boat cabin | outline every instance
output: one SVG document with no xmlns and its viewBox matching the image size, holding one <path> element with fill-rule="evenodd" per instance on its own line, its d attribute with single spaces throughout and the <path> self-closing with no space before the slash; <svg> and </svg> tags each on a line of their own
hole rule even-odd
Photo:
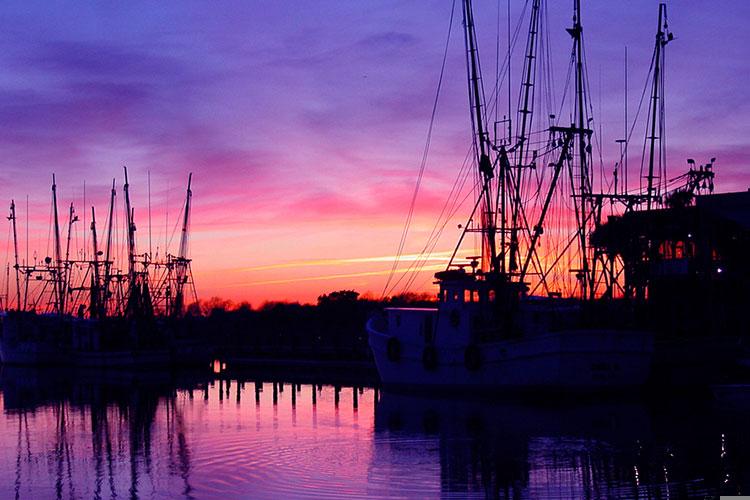
<svg viewBox="0 0 750 500">
<path fill-rule="evenodd" d="M 750 298 L 750 261 L 746 258 L 750 253 L 750 191 L 696 196 L 694 204 L 649 211 L 636 211 L 612 217 L 591 235 L 591 243 L 609 257 L 622 259 L 626 298 L 635 300 L 644 316 L 667 319 L 661 330 L 676 334 L 726 333 L 733 325 L 746 324 L 744 309 Z"/>
</svg>

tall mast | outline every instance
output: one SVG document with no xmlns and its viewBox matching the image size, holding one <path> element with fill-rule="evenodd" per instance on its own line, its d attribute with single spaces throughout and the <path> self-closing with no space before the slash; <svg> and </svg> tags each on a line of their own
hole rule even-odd
<svg viewBox="0 0 750 500">
<path fill-rule="evenodd" d="M 107 228 L 107 234 L 104 265 L 103 296 L 104 301 L 108 300 L 109 292 L 109 287 L 111 275 L 111 266 L 112 262 L 111 257 L 111 250 L 114 212 L 116 192 L 115 185 L 115 180 L 113 179 L 111 191 L 109 210 Z M 103 308 L 106 312 L 106 307 Z"/>
<path fill-rule="evenodd" d="M 540 0 L 533 0 L 524 66 L 524 80 L 522 84 L 522 91 L 523 95 L 520 108 L 518 112 L 520 116 L 520 123 L 517 136 L 517 148 L 514 193 L 512 204 L 512 220 L 510 250 L 510 271 L 518 268 L 519 244 L 518 240 L 519 216 L 521 205 L 521 191 L 523 172 L 528 151 L 526 147 L 527 133 L 530 126 L 532 117 L 534 80 L 536 71 L 537 47 L 536 41 L 538 30 Z"/>
<path fill-rule="evenodd" d="M 64 294 L 63 285 L 62 262 L 61 250 L 60 233 L 58 211 L 57 204 L 56 183 L 55 176 L 53 173 L 53 182 L 52 186 L 54 221 L 55 257 L 56 266 L 55 283 L 55 290 L 56 294 L 55 307 L 57 313 L 62 314 L 64 310 Z"/>
<path fill-rule="evenodd" d="M 573 27 L 566 30 L 572 37 L 574 41 L 575 67 L 575 88 L 577 99 L 576 107 L 577 115 L 576 119 L 577 124 L 579 163 L 579 176 L 578 197 L 580 201 L 578 213 L 578 228 L 580 252 L 580 261 L 581 267 L 578 274 L 581 286 L 581 298 L 586 299 L 588 295 L 589 283 L 589 268 L 587 252 L 587 221 L 588 217 L 586 205 L 589 199 L 589 184 L 587 158 L 586 134 L 587 124 L 585 112 L 585 95 L 583 61 L 582 32 L 580 0 L 574 0 L 574 10 Z"/>
<path fill-rule="evenodd" d="M 131 288 L 133 285 L 133 281 L 135 273 L 135 225 L 133 221 L 133 213 L 130 203 L 127 167 L 124 167 L 125 183 L 123 188 L 125 199 L 128 246 L 128 269 L 129 281 Z"/>
<path fill-rule="evenodd" d="M 65 272 L 65 276 L 66 278 L 63 284 L 63 291 L 65 296 L 68 293 L 70 268 L 71 265 L 69 257 L 72 232 L 72 227 L 74 223 L 78 221 L 78 217 L 75 213 L 74 205 L 71 201 L 69 208 L 68 230 L 67 234 L 65 258 L 63 263 Z"/>
<path fill-rule="evenodd" d="M 184 303 L 184 287 L 186 280 L 187 269 L 189 265 L 189 261 L 187 257 L 188 251 L 188 243 L 190 214 L 192 193 L 191 189 L 192 173 L 190 173 L 186 192 L 186 198 L 179 252 L 176 269 L 176 290 L 173 315 L 181 315 Z"/>
<path fill-rule="evenodd" d="M 482 115 L 482 97 L 480 81 L 481 80 L 471 0 L 464 0 L 464 19 L 467 54 L 467 61 L 469 76 L 469 91 L 472 110 L 472 121 L 476 132 L 475 139 L 478 165 L 483 182 L 482 196 L 484 197 L 484 205 L 481 216 L 484 242 L 483 248 L 487 248 L 488 269 L 494 272 L 497 268 L 497 257 L 495 236 L 496 232 L 492 204 L 492 199 L 490 191 L 490 182 L 493 177 L 493 170 L 492 163 L 489 157 L 489 141 L 484 126 L 484 119 Z"/>
<path fill-rule="evenodd" d="M 92 215 L 91 225 L 93 252 L 93 280 L 91 290 L 91 306 L 90 313 L 92 317 L 98 317 L 101 310 L 102 300 L 101 301 L 99 264 L 99 253 L 96 226 L 95 210 L 93 206 L 91 208 L 91 217 Z"/>
<path fill-rule="evenodd" d="M 16 215 L 14 199 L 13 201 L 12 199 L 10 207 L 10 214 L 9 218 L 12 222 L 14 246 L 14 257 L 15 261 L 14 264 L 16 283 L 16 296 L 17 300 L 16 309 L 20 311 L 21 309 L 20 286 L 20 274 L 19 257 L 17 236 Z M 6 310 L 8 308 L 6 303 Z"/>
<path fill-rule="evenodd" d="M 655 144 L 657 139 L 662 140 L 656 135 L 657 109 L 659 106 L 659 88 L 661 67 L 662 51 L 662 46 L 668 43 L 664 40 L 663 19 L 666 13 L 666 3 L 659 4 L 658 22 L 655 46 L 654 61 L 654 70 L 652 88 L 652 98 L 651 129 L 649 139 L 650 143 L 649 154 L 649 164 L 647 180 L 647 210 L 651 210 L 653 199 L 655 194 L 654 181 L 655 176 L 654 169 Z"/>
<path fill-rule="evenodd" d="M 188 184 L 186 192 L 186 200 L 185 209 L 181 233 L 181 237 L 179 253 L 179 257 L 183 259 L 187 258 L 188 240 L 188 236 L 189 220 L 192 194 L 191 187 L 192 173 L 189 174 Z"/>
</svg>

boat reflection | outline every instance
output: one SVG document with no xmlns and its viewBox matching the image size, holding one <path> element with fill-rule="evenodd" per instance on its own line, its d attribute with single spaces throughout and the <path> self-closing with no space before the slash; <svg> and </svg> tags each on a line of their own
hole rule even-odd
<svg viewBox="0 0 750 500">
<path fill-rule="evenodd" d="M 0 374 L 0 498 L 132 498 L 175 497 L 194 498 L 261 497 L 266 498 L 364 496 L 395 497 L 616 498 L 679 498 L 739 494 L 750 492 L 750 437 L 746 433 L 748 410 L 742 405 L 717 404 L 694 395 L 648 403 L 636 398 L 628 400 L 541 401 L 414 396 L 365 387 L 321 384 L 312 380 L 234 378 L 223 372 L 197 374 L 51 371 L 5 367 Z"/>
<path fill-rule="evenodd" d="M 690 498 L 749 491 L 748 477 L 740 472 L 749 463 L 742 442 L 744 425 L 739 416 L 716 415 L 710 402 L 691 402 L 672 407 L 674 401 L 667 404 L 647 404 L 637 399 L 625 402 L 589 401 L 502 401 L 487 399 L 440 398 L 383 392 L 375 405 L 375 438 L 373 464 L 401 460 L 401 467 L 412 474 L 426 463 L 418 449 L 429 450 L 430 460 L 439 463 L 441 493 L 445 495 L 471 495 L 506 498 Z M 413 457 L 413 462 L 403 463 L 405 457 Z M 736 442 L 730 443 L 730 433 Z"/>
<path fill-rule="evenodd" d="M 15 469 L 15 497 L 48 497 L 50 493 L 39 474 L 47 471 L 54 484 L 54 497 L 59 498 L 91 497 L 98 498 L 132 497 L 151 496 L 153 488 L 164 479 L 155 477 L 153 471 L 154 430 L 158 429 L 159 446 L 166 445 L 166 454 L 159 453 L 160 459 L 166 458 L 172 475 L 182 481 L 182 495 L 190 499 L 192 488 L 190 482 L 191 454 L 182 411 L 175 403 L 176 387 L 164 374 L 125 372 L 112 373 L 102 372 L 76 373 L 74 377 L 69 371 L 5 366 L 0 377 L 5 420 L 17 420 L 17 439 Z"/>
</svg>

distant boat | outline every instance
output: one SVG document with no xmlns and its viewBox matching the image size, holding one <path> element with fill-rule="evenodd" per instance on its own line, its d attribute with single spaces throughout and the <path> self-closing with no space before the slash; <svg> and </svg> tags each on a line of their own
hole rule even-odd
<svg viewBox="0 0 750 500">
<path fill-rule="evenodd" d="M 8 310 L 2 319 L 2 334 L 0 338 L 0 360 L 7 364 L 43 365 L 50 364 L 74 364 L 86 367 L 113 368 L 151 366 L 165 368 L 174 363 L 193 363 L 200 357 L 207 363 L 210 356 L 205 348 L 201 357 L 196 353 L 196 340 L 185 336 L 190 330 L 184 317 L 185 295 L 192 286 L 190 261 L 187 257 L 188 233 L 191 197 L 191 176 L 188 181 L 187 194 L 183 215 L 179 255 L 166 255 L 162 261 L 155 261 L 149 253 L 136 254 L 134 213 L 130 205 L 128 176 L 126 168 L 124 189 L 127 231 L 127 269 L 124 273 L 114 267 L 112 240 L 116 192 L 114 181 L 111 192 L 105 251 L 99 249 L 95 211 L 91 208 L 92 260 L 75 260 L 69 258 L 71 227 L 78 219 L 71 204 L 68 225 L 68 237 L 65 255 L 62 249 L 57 210 L 56 184 L 53 177 L 53 200 L 55 255 L 45 259 L 43 264 L 19 264 L 15 209 L 15 203 L 10 204 L 16 254 L 16 308 Z M 30 280 L 43 284 L 34 297 L 27 298 Z M 34 313 L 36 307 L 49 305 L 43 314 Z"/>
<path fill-rule="evenodd" d="M 597 390 L 640 386 L 649 377 L 653 348 L 653 333 L 629 327 L 632 323 L 627 305 L 609 300 L 597 301 L 602 280 L 597 277 L 597 260 L 591 258 L 588 237 L 604 196 L 593 192 L 590 174 L 592 133 L 586 113 L 582 53 L 580 2 L 576 2 L 574 26 L 567 30 L 573 38 L 575 60 L 571 62 L 577 100 L 575 122 L 567 126 L 549 125 L 545 156 L 530 153 L 528 124 L 533 102 L 533 73 L 527 66 L 537 59 L 540 1 L 533 1 L 519 111 L 521 120 L 515 141 L 491 140 L 487 121 L 471 0 L 463 0 L 463 10 L 477 184 L 477 200 L 447 269 L 434 275 L 440 290 L 435 308 L 389 308 L 367 322 L 369 341 L 381 381 L 388 386 L 454 387 L 466 390 L 493 388 L 508 389 Z M 574 201 L 566 216 L 576 221 L 569 247 L 577 245 L 576 293 L 569 296 L 549 289 L 546 296 L 533 296 L 528 279 L 535 273 L 544 277 L 545 270 L 538 253 L 540 237 L 547 226 L 551 200 L 562 190 L 563 183 L 568 181 L 566 199 Z M 455 264 L 455 256 L 468 233 L 481 234 L 481 255 L 468 258 L 468 264 Z M 521 184 L 537 167 L 545 171 L 547 182 L 530 201 L 521 198 L 529 194 Z M 563 252 L 545 257 L 557 263 Z"/>
</svg>

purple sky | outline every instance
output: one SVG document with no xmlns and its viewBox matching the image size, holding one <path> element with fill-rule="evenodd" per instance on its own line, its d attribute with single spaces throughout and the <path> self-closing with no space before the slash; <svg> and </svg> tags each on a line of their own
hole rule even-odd
<svg viewBox="0 0 750 500">
<path fill-rule="evenodd" d="M 63 204 L 74 200 L 82 213 L 83 181 L 101 219 L 106 212 L 107 186 L 126 163 L 131 171 L 141 247 L 146 244 L 146 174 L 152 177 L 155 241 L 169 240 L 188 172 L 194 172 L 195 200 L 193 254 L 200 293 L 254 301 L 285 298 L 311 300 L 322 290 L 348 287 L 379 292 L 389 263 L 382 258 L 394 254 L 419 164 L 436 85 L 452 4 L 446 1 L 151 2 L 90 3 L 4 2 L 0 7 L 3 29 L 0 33 L 0 200 L 31 198 L 33 216 L 41 226 L 31 231 L 46 242 L 50 176 L 56 171 Z M 671 175 L 680 173 L 688 156 L 700 162 L 717 156 L 717 190 L 746 190 L 750 115 L 749 1 L 670 2 L 668 22 L 677 39 L 668 46 L 667 73 L 668 145 Z M 609 171 L 618 150 L 614 140 L 623 135 L 623 46 L 628 45 L 631 114 L 642 89 L 652 52 L 658 1 L 613 2 L 584 0 L 584 28 L 594 113 L 603 130 L 603 157 Z M 431 154 L 409 252 L 421 248 L 430 221 L 446 196 L 470 140 L 462 40 L 457 14 Z M 558 94 L 563 82 L 571 42 L 563 28 L 570 26 L 572 2 L 548 1 L 551 43 Z M 474 1 L 486 80 L 490 82 L 495 60 L 496 2 Z M 633 139 L 631 162 L 638 159 L 644 127 L 638 125 Z M 520 80 L 520 61 L 514 58 L 513 90 Z M 449 233 L 439 249 L 449 249 L 456 235 Z M 169 197 L 171 215 L 165 231 L 165 209 Z M 505 41 L 505 1 L 500 10 Z M 283 270 L 256 270 L 283 263 Z M 513 2 L 514 18 L 524 2 Z M 516 54 L 523 50 L 523 33 Z"/>
</svg>

